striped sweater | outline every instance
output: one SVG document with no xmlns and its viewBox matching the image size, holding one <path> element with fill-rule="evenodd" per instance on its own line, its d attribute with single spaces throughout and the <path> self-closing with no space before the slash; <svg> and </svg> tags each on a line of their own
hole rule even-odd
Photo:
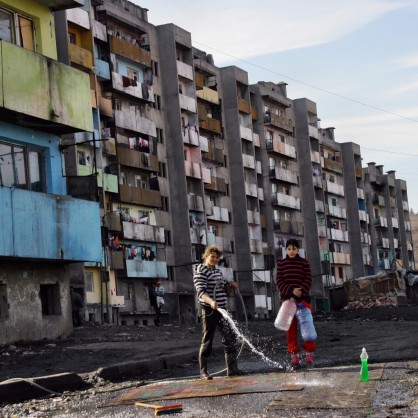
<svg viewBox="0 0 418 418">
<path fill-rule="evenodd" d="M 295 258 L 291 258 L 287 257 L 277 263 L 277 268 L 276 283 L 282 300 L 289 299 L 292 297 L 296 300 L 305 300 L 306 302 L 310 302 L 310 290 L 312 282 L 312 276 L 309 262 L 297 254 Z M 302 288 L 302 296 L 299 298 L 294 295 L 292 291 L 296 288 Z"/>
<path fill-rule="evenodd" d="M 210 307 L 210 305 L 202 300 L 201 301 L 201 296 L 206 293 L 218 303 L 218 307 L 225 308 L 227 304 L 227 294 L 225 286 L 229 283 L 225 280 L 221 271 L 217 268 L 212 269 L 200 263 L 199 265 L 195 266 L 193 279 L 195 288 L 199 299 L 199 303 L 204 306 Z M 215 289 L 215 295 L 213 294 Z"/>
</svg>

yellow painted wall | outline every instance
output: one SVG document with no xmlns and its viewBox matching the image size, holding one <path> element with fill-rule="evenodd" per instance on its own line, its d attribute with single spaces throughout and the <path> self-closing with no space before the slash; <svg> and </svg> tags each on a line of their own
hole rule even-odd
<svg viewBox="0 0 418 418">
<path fill-rule="evenodd" d="M 57 59 L 56 41 L 55 34 L 54 17 L 51 11 L 46 7 L 32 0 L 0 0 L 0 6 L 11 11 L 21 14 L 32 19 L 36 28 L 35 33 L 36 52 L 46 56 L 55 60 Z"/>
<path fill-rule="evenodd" d="M 90 272 L 92 273 L 93 281 L 93 292 L 86 292 L 86 296 L 87 304 L 100 304 L 101 300 L 100 285 L 101 287 L 100 273 L 100 269 L 86 268 L 86 272 Z"/>
</svg>

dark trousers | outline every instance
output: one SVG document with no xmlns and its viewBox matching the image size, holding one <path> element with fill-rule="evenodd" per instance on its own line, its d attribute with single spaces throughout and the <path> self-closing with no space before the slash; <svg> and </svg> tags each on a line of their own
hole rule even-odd
<svg viewBox="0 0 418 418">
<path fill-rule="evenodd" d="M 155 319 L 154 321 L 156 326 L 160 325 L 160 320 L 161 308 L 157 305 L 152 306 L 154 307 L 155 313 L 156 314 Z"/>
<path fill-rule="evenodd" d="M 222 336 L 222 343 L 226 354 L 235 355 L 237 350 L 236 347 L 237 337 L 230 325 L 217 310 L 214 310 L 209 307 L 202 306 L 201 316 L 202 328 L 202 337 L 199 356 L 207 357 L 211 354 L 212 350 L 213 341 L 216 329 L 218 329 Z"/>
</svg>

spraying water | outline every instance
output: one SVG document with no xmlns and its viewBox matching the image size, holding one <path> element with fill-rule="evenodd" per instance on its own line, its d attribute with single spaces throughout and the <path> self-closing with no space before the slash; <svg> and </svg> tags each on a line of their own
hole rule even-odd
<svg viewBox="0 0 418 418">
<path fill-rule="evenodd" d="M 221 314 L 225 320 L 227 320 L 233 330 L 239 338 L 243 341 L 250 347 L 251 351 L 260 356 L 263 361 L 269 365 L 282 368 L 283 366 L 279 363 L 267 357 L 264 353 L 260 351 L 256 348 L 253 345 L 239 330 L 236 324 L 225 309 L 221 308 L 218 308 L 218 310 Z"/>
</svg>

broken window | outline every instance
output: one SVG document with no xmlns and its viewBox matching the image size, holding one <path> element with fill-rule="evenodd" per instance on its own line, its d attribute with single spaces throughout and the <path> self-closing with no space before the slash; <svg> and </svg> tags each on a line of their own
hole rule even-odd
<svg viewBox="0 0 418 418">
<path fill-rule="evenodd" d="M 34 25 L 32 20 L 26 17 L 5 9 L 0 8 L 0 38 L 13 43 L 22 47 L 33 51 L 35 50 L 34 31 Z"/>
<path fill-rule="evenodd" d="M 41 300 L 42 311 L 42 315 L 45 316 L 57 315 L 61 315 L 61 307 L 60 298 L 59 283 L 53 284 L 41 284 L 40 289 L 39 296 Z"/>
</svg>

